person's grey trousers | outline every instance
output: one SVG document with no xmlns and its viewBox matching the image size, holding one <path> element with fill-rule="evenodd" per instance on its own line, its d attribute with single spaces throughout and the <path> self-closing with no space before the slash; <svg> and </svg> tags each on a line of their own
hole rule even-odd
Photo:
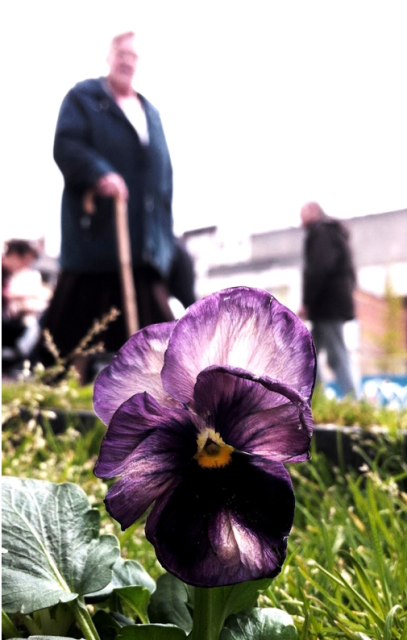
<svg viewBox="0 0 407 640">
<path fill-rule="evenodd" d="M 321 351 L 325 350 L 327 354 L 327 361 L 329 366 L 335 374 L 336 381 L 343 396 L 350 394 L 356 395 L 356 390 L 352 376 L 349 355 L 344 338 L 344 322 L 340 321 L 313 321 L 311 331 L 317 354 Z M 317 378 L 317 382 L 322 382 L 319 372 Z"/>
</svg>

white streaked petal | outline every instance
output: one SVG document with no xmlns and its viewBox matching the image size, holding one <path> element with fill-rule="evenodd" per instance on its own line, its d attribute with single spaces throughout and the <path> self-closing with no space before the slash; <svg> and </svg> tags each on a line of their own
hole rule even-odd
<svg viewBox="0 0 407 640">
<path fill-rule="evenodd" d="M 101 371 L 95 382 L 94 389 L 94 410 L 104 423 L 108 424 L 115 412 L 123 402 L 138 393 L 146 392 L 154 398 L 164 406 L 171 407 L 177 404 L 163 389 L 160 375 L 164 360 L 164 355 L 170 335 L 176 323 L 171 322 L 152 325 L 141 330 L 132 336 L 119 351 L 110 364 Z"/>
<path fill-rule="evenodd" d="M 213 294 L 195 303 L 178 322 L 170 338 L 162 374 L 164 388 L 172 395 L 183 402 L 190 402 L 193 395 L 193 388 L 199 372 L 212 365 L 226 365 L 246 370 L 255 376 L 265 376 L 288 384 L 299 392 L 306 399 L 310 399 L 315 377 L 315 354 L 311 335 L 300 319 L 265 291 L 244 287 L 238 287 Z"/>
</svg>

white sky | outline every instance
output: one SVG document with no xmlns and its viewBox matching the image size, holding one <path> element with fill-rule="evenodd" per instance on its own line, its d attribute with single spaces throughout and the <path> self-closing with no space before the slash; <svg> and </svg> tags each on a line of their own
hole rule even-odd
<svg viewBox="0 0 407 640">
<path fill-rule="evenodd" d="M 236 233 L 252 233 L 299 224 L 299 209 L 306 200 L 315 199 L 331 214 L 346 217 L 401 209 L 407 207 L 407 75 L 406 0 L 381 0 L 205 0 L 73 0 L 68 1 L 25 0 L 3 3 L 1 22 L 2 72 L 2 152 L 3 158 L 2 237 L 46 238 L 48 253 L 58 254 L 62 179 L 52 157 L 53 136 L 59 108 L 65 93 L 79 80 L 104 74 L 106 53 L 111 36 L 130 28 L 138 33 L 141 58 L 134 86 L 156 105 L 161 113 L 174 166 L 174 216 L 176 233 L 215 224 Z"/>
</svg>

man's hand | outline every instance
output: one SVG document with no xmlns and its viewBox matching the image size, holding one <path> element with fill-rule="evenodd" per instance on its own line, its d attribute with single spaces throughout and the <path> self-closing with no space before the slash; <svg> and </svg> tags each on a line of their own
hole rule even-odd
<svg viewBox="0 0 407 640">
<path fill-rule="evenodd" d="M 124 200 L 128 201 L 128 189 L 126 184 L 122 177 L 118 174 L 113 172 L 103 175 L 97 182 L 95 186 L 97 194 L 101 196 L 114 198 L 118 197 Z"/>
</svg>

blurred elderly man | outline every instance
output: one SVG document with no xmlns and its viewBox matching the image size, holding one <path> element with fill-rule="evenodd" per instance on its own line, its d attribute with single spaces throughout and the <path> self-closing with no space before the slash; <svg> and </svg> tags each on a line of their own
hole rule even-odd
<svg viewBox="0 0 407 640">
<path fill-rule="evenodd" d="M 61 274 L 44 325 L 50 332 L 62 356 L 67 356 L 87 333 L 96 319 L 100 319 L 114 307 L 123 310 L 120 282 L 119 259 L 115 236 L 114 198 L 119 198 L 127 202 L 130 243 L 140 328 L 155 323 L 174 319 L 168 303 L 167 279 L 172 263 L 174 247 L 172 209 L 172 165 L 159 113 L 147 99 L 132 87 L 138 61 L 137 43 L 134 32 L 126 32 L 113 37 L 108 56 L 108 76 L 81 81 L 69 91 L 62 104 L 57 123 L 54 146 L 54 158 L 64 177 L 62 212 Z M 96 339 L 103 341 L 108 352 L 116 352 L 127 338 L 123 313 Z M 89 193 L 94 195 L 95 212 L 91 216 L 85 211 Z"/>
</svg>

